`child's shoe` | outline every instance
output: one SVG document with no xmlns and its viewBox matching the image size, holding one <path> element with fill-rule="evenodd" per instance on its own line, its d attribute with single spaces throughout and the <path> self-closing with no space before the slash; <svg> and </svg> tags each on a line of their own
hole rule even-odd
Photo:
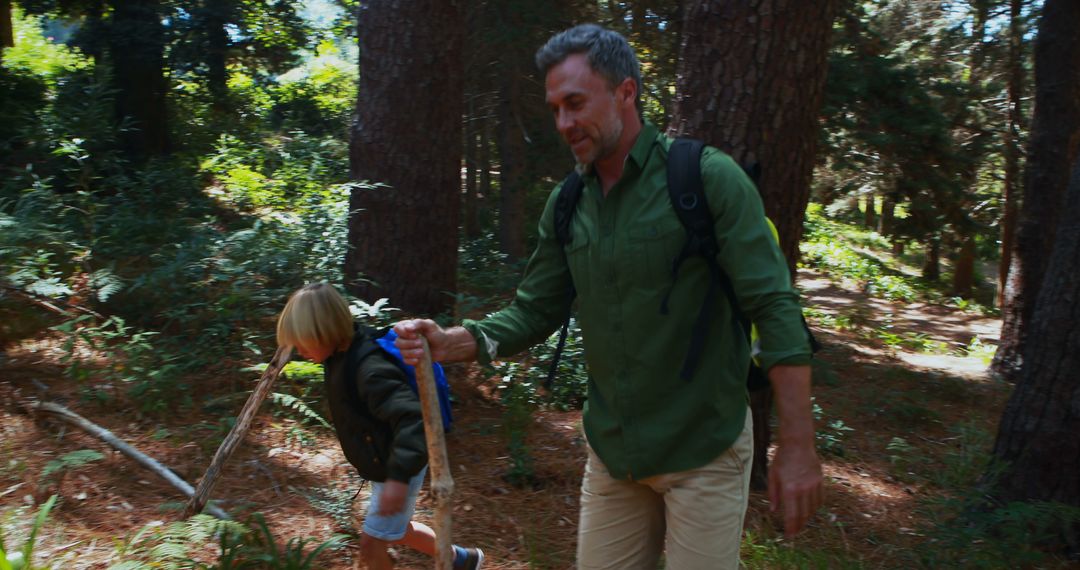
<svg viewBox="0 0 1080 570">
<path fill-rule="evenodd" d="M 484 552 L 479 548 L 471 547 L 473 548 L 463 548 L 465 555 L 463 562 L 460 565 L 456 564 L 454 566 L 455 570 L 480 570 L 484 559 Z"/>
</svg>

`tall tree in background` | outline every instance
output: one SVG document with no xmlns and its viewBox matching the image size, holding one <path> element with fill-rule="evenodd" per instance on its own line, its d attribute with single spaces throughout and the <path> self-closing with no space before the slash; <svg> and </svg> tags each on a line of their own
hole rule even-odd
<svg viewBox="0 0 1080 570">
<path fill-rule="evenodd" d="M 352 246 L 345 258 L 345 275 L 351 292 L 369 301 L 388 296 L 394 305 L 417 314 L 435 315 L 451 309 L 456 283 L 460 185 L 463 21 L 459 3 L 442 0 L 414 0 L 390 3 L 379 2 L 363 4 L 358 18 L 360 84 L 350 150 L 350 168 L 353 179 L 384 183 L 385 187 L 353 189 L 350 201 L 349 242 Z"/>
<path fill-rule="evenodd" d="M 12 18 L 12 9 L 10 0 L 0 0 L 0 62 L 3 62 L 3 50 L 7 47 L 14 47 L 14 38 Z"/>
<path fill-rule="evenodd" d="M 768 215 L 777 226 L 783 251 L 794 274 L 818 140 L 818 117 L 822 106 L 827 66 L 828 45 L 839 0 L 823 0 L 818 2 L 766 1 L 754 4 L 727 0 L 687 0 L 684 5 L 683 32 L 674 111 L 669 134 L 695 136 L 723 150 L 741 164 L 758 163 L 762 169 L 759 187 Z M 766 454 L 770 439 L 768 415 L 771 409 L 771 390 L 761 390 L 753 399 L 755 450 L 753 485 L 763 488 L 766 480 Z"/>
<path fill-rule="evenodd" d="M 122 133 L 125 148 L 129 156 L 137 160 L 167 154 L 171 149 L 168 122 L 167 96 L 168 84 L 165 75 L 165 33 L 161 3 L 157 0 L 113 0 L 107 40 L 112 66 L 113 83 L 116 89 L 115 102 L 117 118 L 131 121 L 131 127 Z"/>
<path fill-rule="evenodd" d="M 994 494 L 1002 501 L 1053 501 L 1080 508 L 1080 413 L 1080 382 L 1077 372 L 1080 368 L 1080 278 L 1080 184 L 1080 157 L 1073 161 L 1072 175 L 1052 254 L 1047 256 L 1048 267 L 1029 327 L 1031 336 L 1040 341 L 1026 343 L 1022 366 L 1014 376 L 1016 387 L 1003 414 L 993 453 L 997 465 L 1002 467 Z M 1074 549 L 1080 549 L 1080 526 L 1074 521 L 1071 527 L 1062 521 L 1052 521 L 1063 526 L 1060 530 Z"/>
<path fill-rule="evenodd" d="M 1004 143 L 1004 177 L 1002 194 L 1001 241 L 996 305 L 1000 307 L 1004 304 L 1005 288 L 1008 278 L 1014 246 L 1018 212 L 1018 200 L 1020 192 L 1020 169 L 1021 147 L 1020 133 L 1023 125 L 1024 69 L 1023 61 L 1024 23 L 1021 16 L 1023 0 L 1010 0 L 1010 19 L 1008 35 L 1007 77 L 1007 131 Z"/>
<path fill-rule="evenodd" d="M 1016 245 L 1006 289 L 1001 340 L 992 365 L 992 370 L 1013 379 L 1021 367 L 1032 316 L 1055 243 L 1054 239 L 1061 217 L 1069 168 L 1080 146 L 1080 36 L 1075 32 L 1080 16 L 1080 3 L 1075 0 L 1047 0 L 1044 6 L 1035 48 L 1035 107 Z"/>
</svg>

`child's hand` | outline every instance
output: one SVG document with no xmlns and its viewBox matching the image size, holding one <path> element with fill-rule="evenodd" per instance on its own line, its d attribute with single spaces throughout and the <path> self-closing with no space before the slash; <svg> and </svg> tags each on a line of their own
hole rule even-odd
<svg viewBox="0 0 1080 570">
<path fill-rule="evenodd" d="M 406 498 L 408 494 L 409 487 L 407 483 L 387 479 L 382 486 L 382 491 L 379 500 L 379 514 L 386 516 L 395 514 L 402 510 Z"/>
</svg>

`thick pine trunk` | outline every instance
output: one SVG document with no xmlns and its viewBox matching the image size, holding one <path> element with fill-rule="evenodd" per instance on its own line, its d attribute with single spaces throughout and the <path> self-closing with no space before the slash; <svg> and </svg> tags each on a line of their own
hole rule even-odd
<svg viewBox="0 0 1080 570">
<path fill-rule="evenodd" d="M 113 82 L 117 90 L 115 97 L 115 111 L 118 119 L 129 121 L 129 127 L 122 135 L 127 154 L 137 161 L 167 154 L 171 149 L 168 128 L 167 96 L 168 86 L 164 73 L 164 48 L 165 39 L 160 2 L 156 0 L 118 0 L 113 2 L 113 9 L 108 32 L 109 51 L 112 63 Z"/>
<path fill-rule="evenodd" d="M 742 165 L 757 163 L 763 168 L 759 186 L 767 213 L 779 230 L 782 249 L 793 270 L 796 263 L 818 140 L 818 115 L 823 101 L 828 49 L 837 2 L 833 0 L 810 2 L 775 0 L 750 3 L 727 0 L 691 0 L 686 3 L 674 111 L 668 133 L 699 137 L 729 154 Z"/>
<path fill-rule="evenodd" d="M 1080 290 L 1080 196 L 1080 158 L 1074 162 L 1065 210 L 1055 240 L 1055 246 L 1030 325 L 1031 338 L 1039 341 L 1026 343 L 1023 364 L 1013 377 L 1017 386 L 1003 413 L 993 453 L 996 463 L 1005 467 L 997 481 L 996 496 L 1003 501 L 1052 501 L 1080 507 L 1080 408 Z M 1080 529 L 1074 524 L 1073 529 L 1061 528 L 1063 533 L 1071 536 L 1072 548 L 1080 550 Z"/>
<path fill-rule="evenodd" d="M 461 118 L 463 88 L 461 51 L 463 27 L 459 3 L 446 0 L 418 0 L 364 3 L 360 10 L 358 29 L 360 48 L 360 82 L 350 150 L 350 168 L 353 179 L 382 183 L 388 187 L 353 190 L 350 202 L 349 239 L 351 246 L 344 262 L 347 285 L 351 293 L 369 301 L 388 296 L 392 304 L 414 314 L 435 315 L 451 311 L 456 288 L 457 240 L 460 200 Z"/>
<path fill-rule="evenodd" d="M 764 0 L 753 4 L 728 0 L 688 0 L 683 6 L 682 35 L 673 118 L 668 128 L 669 134 L 698 137 L 730 154 L 739 164 L 760 164 L 762 173 L 758 185 L 768 215 L 777 226 L 782 248 L 794 276 L 818 139 L 818 117 L 823 101 L 828 48 L 838 1 Z M 753 422 L 764 431 L 756 433 L 752 485 L 763 488 L 767 479 L 765 453 L 771 441 L 767 428 L 771 411 L 769 395 L 761 395 L 752 401 Z"/>
<path fill-rule="evenodd" d="M 1036 98 L 1016 246 L 1006 286 L 1001 341 L 992 365 L 994 372 L 1008 376 L 1021 366 L 1029 325 L 1055 243 L 1054 238 L 1060 220 L 1069 168 L 1080 144 L 1080 34 L 1076 33 L 1080 15 L 1080 2 L 1073 0 L 1047 0 L 1044 5 L 1035 52 Z"/>
</svg>

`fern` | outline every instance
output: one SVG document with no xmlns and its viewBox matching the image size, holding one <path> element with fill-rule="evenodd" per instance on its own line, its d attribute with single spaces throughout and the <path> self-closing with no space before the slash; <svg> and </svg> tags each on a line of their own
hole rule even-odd
<svg viewBox="0 0 1080 570">
<path fill-rule="evenodd" d="M 88 449 L 84 449 L 67 453 L 60 458 L 47 463 L 41 474 L 41 479 L 44 480 L 50 477 L 56 473 L 80 467 L 100 460 L 104 458 L 103 454 L 95 450 Z"/>
<path fill-rule="evenodd" d="M 298 413 L 306 419 L 330 429 L 332 426 L 320 415 L 306 403 L 298 397 L 287 394 L 274 392 L 269 395 L 272 402 L 280 406 L 293 410 Z"/>
</svg>

